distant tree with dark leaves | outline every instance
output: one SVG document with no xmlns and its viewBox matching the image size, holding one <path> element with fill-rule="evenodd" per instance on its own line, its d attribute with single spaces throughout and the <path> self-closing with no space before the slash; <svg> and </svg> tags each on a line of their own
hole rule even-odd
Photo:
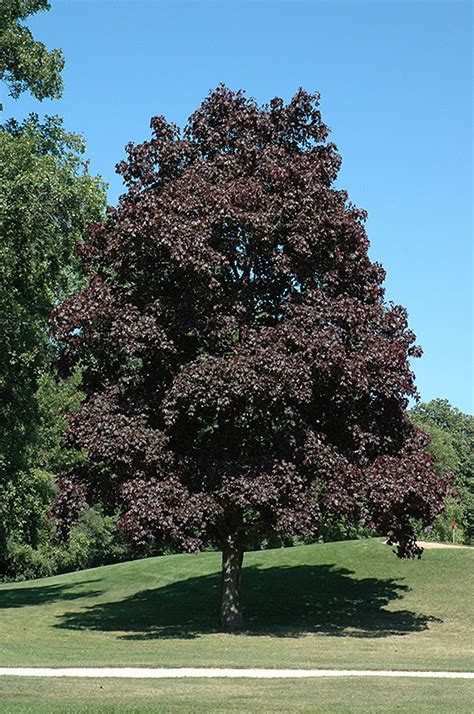
<svg viewBox="0 0 474 714">
<path fill-rule="evenodd" d="M 173 542 L 186 551 L 196 551 L 210 541 L 223 551 L 221 625 L 231 631 L 243 626 L 239 576 L 247 543 L 274 533 L 316 536 L 326 518 L 343 517 L 383 532 L 402 558 L 421 555 L 412 526 L 413 518 L 428 526 L 442 509 L 447 484 L 435 475 L 425 436 L 412 425 L 407 415 L 407 399 L 417 393 L 407 358 L 419 356 L 404 308 L 384 302 L 384 269 L 369 259 L 364 212 L 350 203 L 346 192 L 333 187 L 341 160 L 319 111 L 319 96 L 299 90 L 288 104 L 276 98 L 263 108 L 240 92 L 219 86 L 190 118 L 183 132 L 160 116 L 151 120 L 152 140 L 127 147 L 128 158 L 117 166 L 128 187 L 118 205 L 79 248 L 89 279 L 88 286 L 54 310 L 53 333 L 62 346 L 60 369 L 65 375 L 80 363 L 86 400 L 70 420 L 67 445 L 87 449 L 87 461 L 64 477 L 60 509 L 63 519 L 82 499 L 106 501 L 123 509 L 120 525 L 139 549 L 154 539 Z"/>
</svg>

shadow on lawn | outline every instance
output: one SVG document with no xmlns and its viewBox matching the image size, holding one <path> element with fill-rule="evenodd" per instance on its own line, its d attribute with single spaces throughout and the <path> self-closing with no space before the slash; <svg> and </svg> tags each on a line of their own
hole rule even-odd
<svg viewBox="0 0 474 714">
<path fill-rule="evenodd" d="M 410 588 L 392 579 L 367 578 L 358 580 L 351 577 L 353 571 L 327 564 L 314 566 L 278 567 L 263 569 L 253 566 L 243 568 L 242 582 L 246 619 L 246 634 L 262 634 L 294 637 L 311 632 L 316 632 L 339 636 L 350 636 L 375 638 L 424 630 L 434 618 L 405 610 L 391 611 L 384 609 L 386 605 L 401 598 Z M 217 632 L 217 618 L 220 589 L 220 574 L 214 573 L 173 583 L 159 588 L 144 590 L 121 601 L 96 604 L 80 612 L 65 613 L 56 627 L 74 629 L 116 632 L 120 639 L 140 640 L 164 637 L 193 638 L 206 633 Z"/>
<path fill-rule="evenodd" d="M 102 591 L 97 590 L 93 591 L 77 590 L 78 585 L 82 586 L 84 583 L 95 582 L 91 580 L 67 585 L 39 585 L 33 584 L 26 586 L 18 587 L 0 587 L 0 609 L 17 608 L 25 606 L 49 604 L 55 602 L 70 601 L 88 597 L 94 597 L 100 595 Z"/>
</svg>

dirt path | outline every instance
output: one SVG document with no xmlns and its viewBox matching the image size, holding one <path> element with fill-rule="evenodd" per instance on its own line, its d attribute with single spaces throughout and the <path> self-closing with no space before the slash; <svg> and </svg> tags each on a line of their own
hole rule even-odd
<svg viewBox="0 0 474 714">
<path fill-rule="evenodd" d="M 470 546 L 458 544 L 444 543 L 426 541 L 416 541 L 419 545 L 426 549 L 449 548 L 463 548 L 474 549 Z"/>
<path fill-rule="evenodd" d="M 168 669 L 140 668 L 0 668 L 0 676 L 47 677 L 134 678 L 258 678 L 266 679 L 285 678 L 344 677 L 395 677 L 463 679 L 474 679 L 474 672 L 426 671 L 366 670 L 308 669 L 231 669 L 209 668 L 172 668 Z"/>
</svg>

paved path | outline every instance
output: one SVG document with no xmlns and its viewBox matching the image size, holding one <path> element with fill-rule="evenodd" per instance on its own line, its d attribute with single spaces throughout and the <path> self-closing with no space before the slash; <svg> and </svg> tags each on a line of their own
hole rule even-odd
<svg viewBox="0 0 474 714">
<path fill-rule="evenodd" d="M 368 670 L 308 669 L 236 669 L 214 668 L 97 668 L 33 668 L 0 668 L 0 676 L 51 677 L 85 677 L 94 678 L 103 677 L 126 678 L 259 678 L 267 679 L 282 678 L 350 677 L 403 677 L 426 678 L 474 679 L 474 672 L 426 671 Z"/>
</svg>

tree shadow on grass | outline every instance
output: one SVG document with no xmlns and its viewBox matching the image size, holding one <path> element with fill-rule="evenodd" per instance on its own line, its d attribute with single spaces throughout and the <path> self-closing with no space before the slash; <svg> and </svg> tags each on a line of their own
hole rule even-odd
<svg viewBox="0 0 474 714">
<path fill-rule="evenodd" d="M 16 587 L 0 586 L 0 609 L 15 608 L 26 606 L 42 605 L 60 601 L 60 602 L 98 596 L 103 592 L 98 590 L 92 591 L 78 590 L 77 587 L 89 582 L 95 582 L 92 580 L 79 582 L 68 585 L 61 584 L 55 585 L 39 585 L 33 584 L 28 586 Z"/>
<path fill-rule="evenodd" d="M 352 571 L 329 564 L 314 566 L 277 567 L 262 569 L 255 566 L 244 567 L 242 581 L 246 621 L 245 635 L 267 635 L 296 637 L 306 633 L 323 633 L 335 636 L 382 637 L 425 630 L 435 618 L 403 609 L 387 610 L 386 606 L 402 598 L 410 588 L 396 580 L 371 578 L 355 579 Z M 172 637 L 190 639 L 206 633 L 217 632 L 220 586 L 220 574 L 214 573 L 198 577 L 193 577 L 157 588 L 144 590 L 120 601 L 96 604 L 80 612 L 65 613 L 56 626 L 61 628 L 113 632 L 121 639 L 139 640 Z"/>
</svg>

